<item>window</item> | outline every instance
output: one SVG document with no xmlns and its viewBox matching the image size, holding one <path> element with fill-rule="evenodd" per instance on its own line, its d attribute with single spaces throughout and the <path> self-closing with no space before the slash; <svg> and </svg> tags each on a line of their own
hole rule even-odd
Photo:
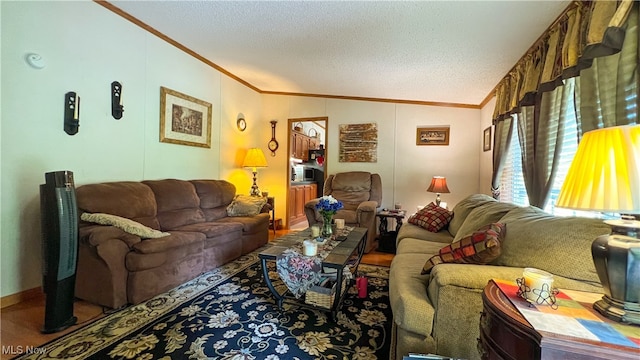
<svg viewBox="0 0 640 360">
<path fill-rule="evenodd" d="M 543 211 L 560 216 L 576 216 L 608 219 L 619 218 L 619 214 L 604 214 L 595 212 L 579 211 L 568 209 L 556 208 L 555 203 L 578 146 L 578 129 L 574 105 L 570 103 L 564 115 L 565 130 L 560 149 L 561 156 L 549 199 Z M 516 113 L 513 118 L 514 131 L 510 146 L 507 152 L 507 157 L 501 179 L 500 201 L 512 203 L 523 206 L 529 206 L 528 197 L 523 177 L 520 143 L 519 143 L 517 127 L 518 117 Z M 637 88 L 626 95 L 628 115 L 632 124 L 636 124 L 637 112 Z"/>
<path fill-rule="evenodd" d="M 521 150 L 517 133 L 517 125 L 518 117 L 515 113 L 513 116 L 512 125 L 514 129 L 510 146 L 506 152 L 506 160 L 501 178 L 500 193 L 500 201 L 512 203 L 523 206 L 528 206 L 529 202 L 524 182 L 521 157 Z"/>
</svg>

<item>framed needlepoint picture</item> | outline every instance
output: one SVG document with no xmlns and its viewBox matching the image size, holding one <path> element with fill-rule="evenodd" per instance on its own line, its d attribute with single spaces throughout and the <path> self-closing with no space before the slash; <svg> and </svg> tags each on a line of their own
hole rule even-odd
<svg viewBox="0 0 640 360">
<path fill-rule="evenodd" d="M 161 86 L 160 113 L 160 141 L 162 142 L 209 148 L 211 147 L 211 136 L 212 106 L 210 103 L 197 99 L 190 96 Z"/>
<path fill-rule="evenodd" d="M 449 145 L 450 129 L 448 126 L 442 126 L 440 127 L 418 127 L 416 134 L 416 145 Z"/>
</svg>

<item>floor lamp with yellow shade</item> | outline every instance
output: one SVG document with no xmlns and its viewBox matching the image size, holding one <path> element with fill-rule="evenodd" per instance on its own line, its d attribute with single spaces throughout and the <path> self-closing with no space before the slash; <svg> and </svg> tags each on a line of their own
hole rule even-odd
<svg viewBox="0 0 640 360">
<path fill-rule="evenodd" d="M 261 196 L 261 194 L 257 184 L 257 168 L 268 167 L 266 159 L 262 150 L 258 148 L 252 148 L 248 150 L 243 162 L 242 166 L 246 168 L 251 168 L 253 175 L 253 183 L 250 192 L 250 196 Z"/>
<path fill-rule="evenodd" d="M 581 141 L 559 195 L 556 206 L 563 208 L 622 214 L 622 219 L 604 221 L 613 228 L 611 234 L 598 237 L 592 244 L 592 252 L 594 264 L 603 287 L 604 296 L 593 305 L 595 309 L 607 317 L 620 322 L 636 324 L 640 324 L 640 221 L 638 221 L 640 214 L 640 125 L 626 125 L 593 130 L 585 133 Z"/>
</svg>

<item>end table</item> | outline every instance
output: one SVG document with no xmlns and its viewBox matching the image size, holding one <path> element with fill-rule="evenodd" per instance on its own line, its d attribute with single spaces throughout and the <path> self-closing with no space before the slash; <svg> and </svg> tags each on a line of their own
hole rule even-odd
<svg viewBox="0 0 640 360">
<path fill-rule="evenodd" d="M 390 253 L 396 253 L 396 241 L 397 233 L 402 225 L 403 220 L 406 214 L 406 210 L 387 210 L 383 209 L 376 214 L 380 221 L 379 228 L 379 234 L 380 232 L 378 251 Z M 395 231 L 388 231 L 388 221 L 389 217 L 395 219 L 396 223 Z"/>
</svg>

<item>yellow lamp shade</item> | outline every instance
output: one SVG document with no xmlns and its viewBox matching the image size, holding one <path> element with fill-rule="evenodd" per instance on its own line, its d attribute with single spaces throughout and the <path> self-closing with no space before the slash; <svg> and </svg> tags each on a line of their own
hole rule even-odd
<svg viewBox="0 0 640 360">
<path fill-rule="evenodd" d="M 640 125 L 627 125 L 594 130 L 585 133 L 581 141 L 560 192 L 556 205 L 558 207 L 580 210 L 586 210 L 627 214 L 640 214 Z"/>
<path fill-rule="evenodd" d="M 252 148 L 248 150 L 248 151 L 244 159 L 242 166 L 250 168 L 267 167 L 267 163 L 266 159 L 262 150 L 258 148 Z"/>
</svg>

